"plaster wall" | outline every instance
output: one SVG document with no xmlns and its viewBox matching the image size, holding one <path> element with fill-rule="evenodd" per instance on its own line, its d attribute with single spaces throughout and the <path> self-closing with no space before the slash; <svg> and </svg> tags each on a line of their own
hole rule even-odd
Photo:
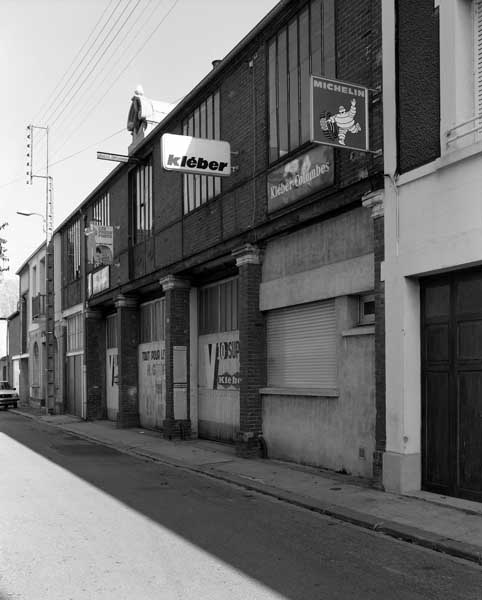
<svg viewBox="0 0 482 600">
<path fill-rule="evenodd" d="M 480 191 L 482 184 L 481 153 L 482 146 L 478 152 L 464 160 L 443 164 L 451 159 L 450 155 L 435 164 L 438 169 L 423 176 L 404 183 L 402 177 L 398 191 L 399 235 L 397 264 L 400 274 L 404 276 L 418 275 L 455 267 L 482 262 L 482 237 L 479 232 L 482 227 L 482 204 L 480 200 Z M 387 254 L 387 263 L 395 261 L 396 249 L 392 245 L 397 236 L 391 219 L 392 230 L 388 239 L 391 252 Z M 396 213 L 397 205 L 386 207 Z"/>
<path fill-rule="evenodd" d="M 357 308 L 357 302 L 351 298 L 343 297 L 336 300 L 337 326 L 339 333 L 337 348 L 338 386 L 336 396 L 305 396 L 294 392 L 290 394 L 263 394 L 263 433 L 270 457 L 337 470 L 343 469 L 349 473 L 365 477 L 372 477 L 372 455 L 375 448 L 375 397 L 374 380 L 375 364 L 374 337 L 372 328 L 357 328 L 350 331 L 344 328 L 352 324 Z"/>
<path fill-rule="evenodd" d="M 386 403 L 387 443 L 384 461 L 384 483 L 386 488 L 393 491 L 407 491 L 420 489 L 421 439 L 421 371 L 420 348 L 420 306 L 419 277 L 435 273 L 482 264 L 482 205 L 480 201 L 480 191 L 482 184 L 481 154 L 482 146 L 475 146 L 447 153 L 440 159 L 399 179 L 395 188 L 393 184 L 387 185 L 385 199 L 385 228 L 386 259 L 383 268 L 386 299 Z"/>
<path fill-rule="evenodd" d="M 288 389 L 282 390 L 262 389 L 263 415 L 263 435 L 267 444 L 269 456 L 315 466 L 340 470 L 366 477 L 372 475 L 372 457 L 375 447 L 375 344 L 373 327 L 358 327 L 358 295 L 374 288 L 373 227 L 368 210 L 360 208 L 268 242 L 263 263 L 263 280 L 260 291 L 260 309 L 265 310 L 335 297 L 337 340 L 337 387 L 326 396 L 316 395 L 316 391 L 307 395 L 305 390 Z"/>
</svg>

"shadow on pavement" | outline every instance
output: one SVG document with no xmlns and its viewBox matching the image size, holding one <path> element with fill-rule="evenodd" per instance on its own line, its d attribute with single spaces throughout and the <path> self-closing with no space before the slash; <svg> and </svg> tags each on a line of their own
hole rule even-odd
<svg viewBox="0 0 482 600">
<path fill-rule="evenodd" d="M 328 597 L 332 600 L 352 598 L 355 589 L 359 598 L 432 597 L 434 583 L 446 569 L 443 557 L 429 554 L 412 546 L 366 533 L 324 517 L 314 517 L 311 513 L 184 470 L 129 456 L 111 448 L 89 442 L 50 426 L 13 414 L 1 414 L 0 431 L 44 458 L 49 460 L 208 553 L 289 600 L 308 600 Z M 479 590 L 482 583 L 482 573 L 475 566 L 464 582 Z M 446 591 L 450 598 L 474 598 L 465 591 L 462 596 L 457 595 L 458 587 L 455 579 Z M 399 569 L 400 560 L 411 569 L 411 580 Z M 428 594 L 411 596 L 415 585 L 422 586 Z M 385 574 L 379 567 L 382 561 L 389 563 Z"/>
</svg>

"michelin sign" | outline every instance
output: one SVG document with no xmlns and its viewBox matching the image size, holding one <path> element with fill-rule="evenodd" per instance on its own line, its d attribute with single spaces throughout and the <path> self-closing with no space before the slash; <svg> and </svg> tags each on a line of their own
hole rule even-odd
<svg viewBox="0 0 482 600">
<path fill-rule="evenodd" d="M 362 151 L 369 151 L 368 95 L 368 91 L 366 87 L 316 76 L 311 76 L 311 140 L 317 143 Z"/>
<path fill-rule="evenodd" d="M 180 135 L 170 134 L 164 134 L 161 141 L 162 149 L 162 165 L 164 169 L 174 171 L 204 175 L 227 176 L 231 175 L 231 162 L 230 143 L 223 141 L 206 139 Z"/>
</svg>

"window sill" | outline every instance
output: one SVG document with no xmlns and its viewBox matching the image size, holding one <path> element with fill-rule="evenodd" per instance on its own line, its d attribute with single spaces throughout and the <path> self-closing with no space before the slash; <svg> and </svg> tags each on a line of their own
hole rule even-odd
<svg viewBox="0 0 482 600">
<path fill-rule="evenodd" d="M 287 388 L 267 387 L 265 388 L 260 388 L 259 392 L 263 395 L 275 395 L 298 396 L 320 397 L 333 398 L 337 398 L 339 395 L 339 390 L 335 388 Z"/>
<path fill-rule="evenodd" d="M 364 335 L 373 335 L 375 332 L 375 325 L 361 325 L 354 328 L 349 329 L 342 332 L 342 337 L 348 337 Z"/>
</svg>

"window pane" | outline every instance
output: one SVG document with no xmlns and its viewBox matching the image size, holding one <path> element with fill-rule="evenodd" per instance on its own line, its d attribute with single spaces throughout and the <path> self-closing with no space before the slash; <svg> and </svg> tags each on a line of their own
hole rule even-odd
<svg viewBox="0 0 482 600">
<path fill-rule="evenodd" d="M 194 112 L 194 137 L 200 137 L 200 110 L 198 107 Z"/>
<path fill-rule="evenodd" d="M 285 29 L 278 34 L 278 87 L 279 91 L 278 102 L 279 144 L 279 157 L 285 155 L 288 151 L 288 92 L 287 69 L 287 35 Z"/>
<path fill-rule="evenodd" d="M 289 40 L 288 44 L 289 52 L 289 112 L 290 116 L 289 121 L 289 135 L 290 141 L 289 146 L 291 151 L 299 145 L 299 120 L 298 77 L 298 41 L 297 18 L 289 24 L 288 35 Z"/>
<path fill-rule="evenodd" d="M 188 121 L 187 131 L 189 135 L 206 139 L 220 139 L 220 96 L 219 91 L 208 97 L 205 101 L 194 110 Z M 186 213 L 200 206 L 221 192 L 221 187 L 220 178 L 214 178 L 211 176 L 205 176 L 190 174 L 185 176 L 183 196 L 184 212 Z"/>
<path fill-rule="evenodd" d="M 196 207 L 200 206 L 201 202 L 201 187 L 200 183 L 201 177 L 200 175 L 194 175 L 195 183 L 195 205 Z"/>
<path fill-rule="evenodd" d="M 213 96 L 208 96 L 206 103 L 207 109 L 206 107 L 207 117 L 207 135 L 208 139 L 213 139 L 214 135 L 214 131 L 213 129 L 214 125 L 213 114 Z"/>
<path fill-rule="evenodd" d="M 193 174 L 189 174 L 187 175 L 188 181 L 189 203 L 189 210 L 193 210 L 195 208 L 194 199 L 194 176 Z"/>
<path fill-rule="evenodd" d="M 203 102 L 200 107 L 200 137 L 202 138 L 206 138 L 207 126 L 206 104 L 207 103 Z"/>
<path fill-rule="evenodd" d="M 269 87 L 269 156 L 271 162 L 278 158 L 278 143 L 277 120 L 276 78 L 276 41 L 274 38 L 269 47 L 268 53 Z"/>
<path fill-rule="evenodd" d="M 309 18 L 308 7 L 301 12 L 299 22 L 299 43 L 300 65 L 300 94 L 301 116 L 301 135 L 300 144 L 308 141 L 310 137 L 310 100 L 309 87 L 310 75 L 309 52 L 309 37 L 308 33 L 309 27 Z"/>
<path fill-rule="evenodd" d="M 221 139 L 220 130 L 220 96 L 219 91 L 214 94 L 214 139 Z"/>
<path fill-rule="evenodd" d="M 233 284 L 232 303 L 233 301 L 232 310 L 232 330 L 238 330 L 238 279 L 233 280 Z"/>
<path fill-rule="evenodd" d="M 189 197 L 188 188 L 188 184 L 187 175 L 183 173 L 183 191 L 184 209 L 184 213 L 187 213 L 189 210 L 189 206 L 188 201 Z"/>
<path fill-rule="evenodd" d="M 219 324 L 219 331 L 227 331 L 226 320 L 226 292 L 227 284 L 221 284 L 219 287 L 219 299 L 220 303 L 219 307 L 220 309 Z"/>
<path fill-rule="evenodd" d="M 206 104 L 207 103 L 203 102 L 200 107 L 200 137 L 205 139 L 207 136 L 207 123 Z M 200 176 L 201 194 L 201 203 L 205 203 L 207 200 L 207 183 L 206 176 Z"/>
<path fill-rule="evenodd" d="M 322 6 L 322 36 L 323 58 L 323 74 L 327 77 L 336 77 L 335 39 L 335 11 L 334 0 L 324 0 Z"/>
<path fill-rule="evenodd" d="M 321 20 L 321 0 L 312 0 L 311 7 L 311 45 L 312 67 L 312 74 L 317 75 L 323 75 L 322 54 L 322 43 Z"/>
</svg>

